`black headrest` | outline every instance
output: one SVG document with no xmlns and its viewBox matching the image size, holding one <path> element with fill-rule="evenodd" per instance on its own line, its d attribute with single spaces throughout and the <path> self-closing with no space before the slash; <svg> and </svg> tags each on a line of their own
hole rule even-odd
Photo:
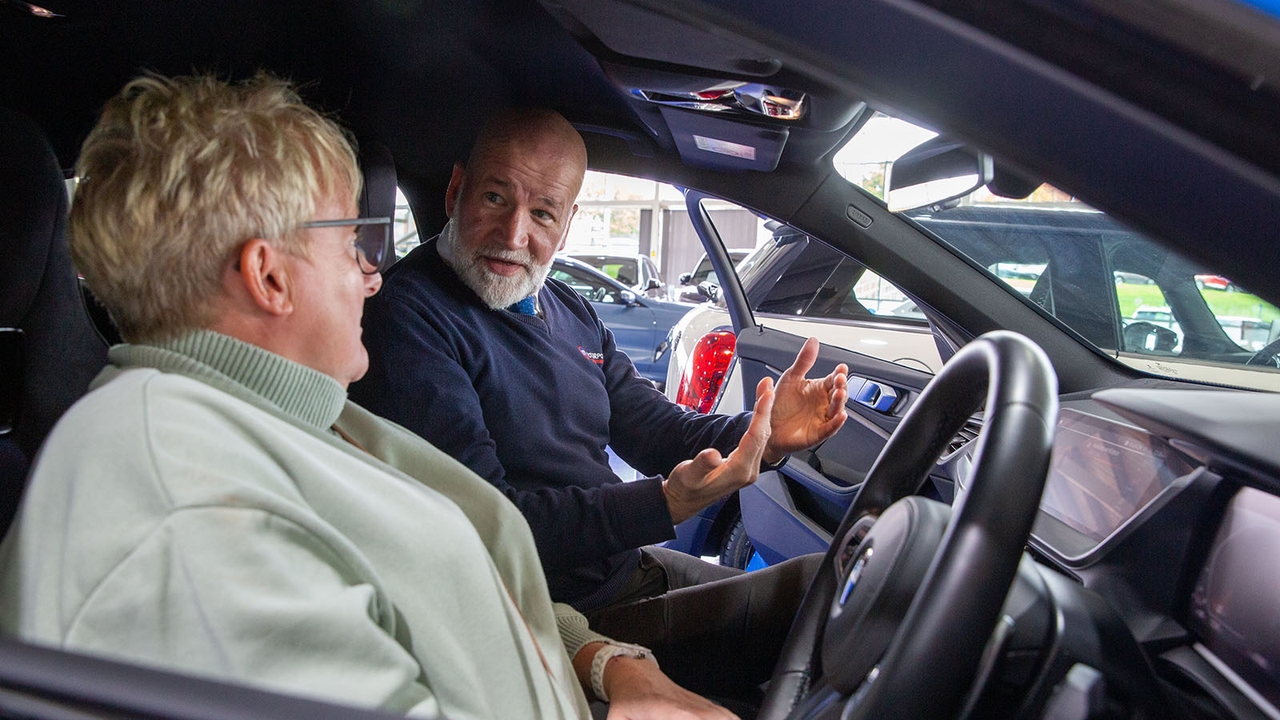
<svg viewBox="0 0 1280 720">
<path fill-rule="evenodd" d="M 20 367 L 0 367 L 0 373 L 9 382 L 17 381 L 17 409 L 12 438 L 27 458 L 31 458 L 60 415 L 87 390 L 88 384 L 106 362 L 106 346 L 87 316 L 66 240 L 68 205 L 66 184 L 55 156 L 39 127 L 22 115 L 0 108 L 0 229 L 0 327 L 21 330 Z"/>
<path fill-rule="evenodd" d="M 65 233 L 68 207 L 67 193 L 61 170 L 41 131 L 28 118 L 0 107 L 0 164 L 5 170 L 0 176 L 0 268 L 4 271 L 0 281 L 0 324 L 17 327 L 26 321 L 37 301 L 37 295 L 45 280 L 45 271 L 52 260 L 70 270 L 71 265 L 62 239 Z"/>
<path fill-rule="evenodd" d="M 388 148 L 383 144 L 376 142 L 360 143 L 359 159 L 364 181 L 360 201 L 360 213 L 362 217 L 396 217 L 397 177 L 393 158 Z M 394 238 L 389 238 L 383 257 L 387 258 L 380 269 L 384 271 L 395 261 Z"/>
</svg>

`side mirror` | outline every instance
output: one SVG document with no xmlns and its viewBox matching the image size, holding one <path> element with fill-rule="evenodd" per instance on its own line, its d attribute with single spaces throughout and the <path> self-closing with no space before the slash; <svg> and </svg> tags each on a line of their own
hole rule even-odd
<svg viewBox="0 0 1280 720">
<path fill-rule="evenodd" d="M 619 297 L 623 305 L 630 307 L 638 304 L 637 296 L 633 291 L 627 290 L 621 290 Z"/>
<path fill-rule="evenodd" d="M 654 278 L 650 278 L 650 279 L 645 287 L 645 291 L 658 290 L 662 288 L 662 283 L 658 279 Z"/>
<path fill-rule="evenodd" d="M 720 291 L 720 287 L 716 284 L 704 281 L 697 286 L 698 288 L 699 294 L 708 300 L 713 301 L 717 301 Z"/>
<path fill-rule="evenodd" d="M 692 272 L 685 272 L 680 275 L 678 279 L 680 284 L 684 286 L 689 284 L 692 278 Z"/>
<path fill-rule="evenodd" d="M 896 212 L 941 204 L 964 196 L 991 181 L 994 172 L 991 158 L 956 141 L 938 136 L 915 147 L 891 163 L 886 171 L 886 202 L 890 210 Z"/>
</svg>

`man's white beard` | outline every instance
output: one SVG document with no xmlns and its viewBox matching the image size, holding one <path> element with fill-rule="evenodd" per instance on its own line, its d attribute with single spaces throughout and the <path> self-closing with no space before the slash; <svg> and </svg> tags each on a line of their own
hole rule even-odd
<svg viewBox="0 0 1280 720">
<path fill-rule="evenodd" d="M 494 310 L 504 309 L 517 302 L 538 292 L 543 284 L 553 262 L 549 261 L 544 265 L 537 264 L 528 250 L 465 248 L 459 243 L 458 228 L 451 219 L 441 233 L 438 247 L 441 257 L 480 298 L 485 305 Z M 492 257 L 522 265 L 522 271 L 509 277 L 490 272 L 482 256 Z"/>
</svg>

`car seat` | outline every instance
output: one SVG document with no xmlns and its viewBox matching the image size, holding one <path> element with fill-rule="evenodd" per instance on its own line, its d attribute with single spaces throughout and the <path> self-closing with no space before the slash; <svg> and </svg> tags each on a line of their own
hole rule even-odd
<svg viewBox="0 0 1280 720">
<path fill-rule="evenodd" d="M 66 238 L 68 203 L 66 184 L 58 162 L 42 131 L 27 117 L 0 107 L 0 221 L 0 349 L 0 449 L 0 532 L 6 530 L 14 515 L 30 464 L 39 446 L 62 413 L 86 391 L 91 380 L 106 363 L 107 345 L 91 323 L 71 261 Z"/>
</svg>

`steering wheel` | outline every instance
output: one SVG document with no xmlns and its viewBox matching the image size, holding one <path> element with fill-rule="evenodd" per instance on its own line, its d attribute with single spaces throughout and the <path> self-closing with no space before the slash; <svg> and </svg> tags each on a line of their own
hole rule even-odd
<svg viewBox="0 0 1280 720">
<path fill-rule="evenodd" d="M 1046 354 L 1029 340 L 1009 331 L 981 335 L 958 352 L 919 396 L 881 452 L 842 521 L 794 621 L 757 718 L 943 718 L 959 716 L 1015 574 L 1037 510 L 1047 472 L 1058 407 L 1056 378 Z M 965 494 L 958 493 L 954 508 L 915 495 L 957 431 L 985 399 L 985 413 Z"/>
<path fill-rule="evenodd" d="M 1257 366 L 1262 365 L 1272 367 L 1280 367 L 1280 338 L 1279 337 L 1256 352 L 1245 364 Z"/>
</svg>

